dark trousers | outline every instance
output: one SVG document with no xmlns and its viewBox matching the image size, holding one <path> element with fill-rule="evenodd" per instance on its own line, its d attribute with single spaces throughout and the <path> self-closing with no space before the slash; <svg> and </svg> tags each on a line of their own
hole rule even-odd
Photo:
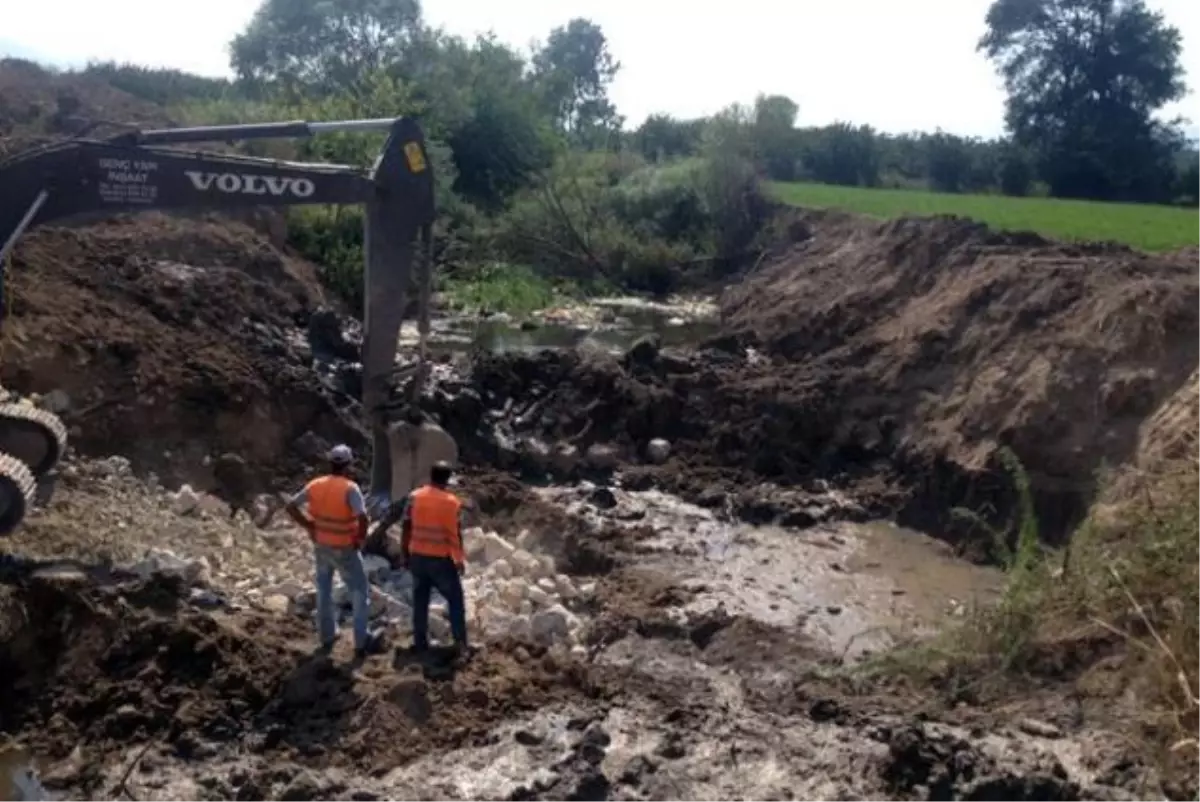
<svg viewBox="0 0 1200 802">
<path fill-rule="evenodd" d="M 428 617 L 432 589 L 436 588 L 446 601 L 453 638 L 458 646 L 467 647 L 467 638 L 464 599 L 461 580 L 454 562 L 449 558 L 439 558 L 420 555 L 410 555 L 409 566 L 413 579 L 413 641 L 415 650 L 428 649 Z"/>
</svg>

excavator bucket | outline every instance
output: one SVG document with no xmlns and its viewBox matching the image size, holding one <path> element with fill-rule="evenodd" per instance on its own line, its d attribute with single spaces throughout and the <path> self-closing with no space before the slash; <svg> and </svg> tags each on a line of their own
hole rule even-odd
<svg viewBox="0 0 1200 802">
<path fill-rule="evenodd" d="M 435 213 L 433 175 L 421 129 L 411 118 L 398 118 L 309 123 L 301 121 L 248 125 L 131 131 L 106 140 L 69 139 L 30 150 L 0 163 L 0 327 L 7 312 L 4 282 L 8 256 L 25 230 L 51 221 L 86 215 L 168 209 L 201 208 L 215 209 L 312 204 L 362 204 L 366 206 L 364 388 L 363 406 L 373 438 L 372 495 L 387 493 L 392 473 L 383 411 L 389 396 L 399 332 L 415 262 L 419 263 L 421 303 L 428 303 L 430 292 L 429 244 Z M 0 390 L 0 536 L 13 532 L 32 503 L 37 481 L 54 467 L 66 449 L 66 430 L 55 415 L 23 403 L 12 403 Z M 166 147 L 196 142 L 308 137 L 327 132 L 369 132 L 387 132 L 385 147 L 373 168 L 291 162 Z"/>
</svg>

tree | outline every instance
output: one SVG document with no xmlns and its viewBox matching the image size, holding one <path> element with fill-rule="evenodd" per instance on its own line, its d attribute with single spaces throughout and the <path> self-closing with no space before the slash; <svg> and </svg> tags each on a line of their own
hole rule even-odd
<svg viewBox="0 0 1200 802">
<path fill-rule="evenodd" d="M 778 95 L 759 95 L 756 99 L 754 109 L 753 132 L 760 165 L 767 175 L 776 180 L 789 181 L 795 179 L 797 162 L 800 156 L 798 143 L 794 126 L 799 109 L 796 103 L 786 96 Z"/>
<path fill-rule="evenodd" d="M 877 186 L 879 182 L 880 159 L 877 144 L 877 133 L 869 126 L 856 126 L 846 123 L 839 122 L 822 128 L 810 130 L 806 138 L 804 161 L 808 172 L 815 180 L 825 183 L 855 186 Z"/>
<path fill-rule="evenodd" d="M 232 67 L 239 77 L 252 83 L 277 83 L 292 91 L 355 92 L 363 79 L 394 62 L 407 43 L 421 30 L 421 10 L 418 0 L 264 0 L 245 31 L 234 38 L 230 46 Z"/>
<path fill-rule="evenodd" d="M 923 138 L 928 175 L 931 188 L 938 191 L 955 193 L 963 191 L 965 185 L 969 183 L 972 164 L 972 155 L 966 142 L 962 138 L 940 132 Z"/>
<path fill-rule="evenodd" d="M 1027 152 L 1018 145 L 1010 141 L 1003 143 L 1000 147 L 998 179 L 1002 193 L 1006 195 L 1021 197 L 1028 195 L 1034 176 L 1034 166 Z"/>
<path fill-rule="evenodd" d="M 695 120 L 681 121 L 662 114 L 649 115 L 633 134 L 634 147 L 648 160 L 655 161 L 676 157 L 694 155 L 698 150 L 705 124 L 705 120 Z"/>
<path fill-rule="evenodd" d="M 468 199 L 490 209 L 497 209 L 514 193 L 528 184 L 537 172 L 550 166 L 553 159 L 548 120 L 540 114 L 535 97 L 523 77 L 525 62 L 519 55 L 489 36 L 479 38 L 469 53 L 469 63 L 465 85 L 470 87 L 467 116 L 450 130 L 448 141 L 453 151 L 458 177 L 454 189 Z"/>
<path fill-rule="evenodd" d="M 552 31 L 546 43 L 534 54 L 532 62 L 534 80 L 546 109 L 559 127 L 576 143 L 593 146 L 602 144 L 621 128 L 621 120 L 608 97 L 607 91 L 620 66 L 609 53 L 606 37 L 599 26 L 586 19 L 577 18 Z"/>
<path fill-rule="evenodd" d="M 1152 114 L 1185 93 L 1180 61 L 1181 39 L 1178 30 L 1166 24 L 1162 15 L 1148 10 L 1143 0 L 995 0 L 987 15 L 987 32 L 977 46 L 996 64 L 1007 88 L 1006 122 L 1015 141 L 1033 153 L 1040 173 L 1055 195 L 1126 200 L 1161 200 L 1174 178 L 1172 156 L 1180 141 L 1176 125 L 1158 122 Z"/>
</svg>

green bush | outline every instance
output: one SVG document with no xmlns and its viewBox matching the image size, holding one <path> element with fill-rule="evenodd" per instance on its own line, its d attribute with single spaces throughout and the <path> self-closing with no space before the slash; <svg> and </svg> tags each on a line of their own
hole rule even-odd
<svg viewBox="0 0 1200 802">
<path fill-rule="evenodd" d="M 523 316 L 552 305 L 559 294 L 570 294 L 561 289 L 557 292 L 552 283 L 526 266 L 497 262 L 492 262 L 478 267 L 466 275 L 458 275 L 445 279 L 442 283 L 442 291 L 449 295 L 454 304 L 468 311 L 501 312 L 516 316 Z"/>
</svg>

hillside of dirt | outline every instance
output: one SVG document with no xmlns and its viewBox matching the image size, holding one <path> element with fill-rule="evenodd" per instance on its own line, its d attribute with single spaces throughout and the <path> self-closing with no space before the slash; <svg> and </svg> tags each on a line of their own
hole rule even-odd
<svg viewBox="0 0 1200 802">
<path fill-rule="evenodd" d="M 264 476 L 288 473 L 287 461 L 311 458 L 311 449 L 295 453 L 295 441 L 309 431 L 326 440 L 358 439 L 357 422 L 339 414 L 336 399 L 314 378 L 303 329 L 324 298 L 313 267 L 274 246 L 268 236 L 242 223 L 214 217 L 184 218 L 149 213 L 76 228 L 45 227 L 26 234 L 14 252 L 9 282 L 10 308 L 0 382 L 19 393 L 65 391 L 70 403 L 63 417 L 71 429 L 73 446 L 87 454 L 121 454 L 172 481 L 194 481 L 204 459 L 229 450 L 241 455 Z"/>
<path fill-rule="evenodd" d="M 1030 235 L 999 234 L 965 220 L 896 220 L 885 224 L 823 213 L 808 220 L 810 238 L 724 296 L 722 310 L 729 328 L 773 355 L 778 412 L 756 426 L 769 427 L 776 442 L 854 463 L 885 457 L 904 467 L 932 504 L 992 502 L 997 448 L 1011 447 L 1029 472 L 1044 531 L 1061 535 L 1082 518 L 1093 497 L 1097 470 L 1103 465 L 1120 466 L 1134 458 L 1141 424 L 1194 375 L 1198 358 L 1196 249 L 1153 257 L 1113 244 L 1062 245 Z"/>
</svg>

